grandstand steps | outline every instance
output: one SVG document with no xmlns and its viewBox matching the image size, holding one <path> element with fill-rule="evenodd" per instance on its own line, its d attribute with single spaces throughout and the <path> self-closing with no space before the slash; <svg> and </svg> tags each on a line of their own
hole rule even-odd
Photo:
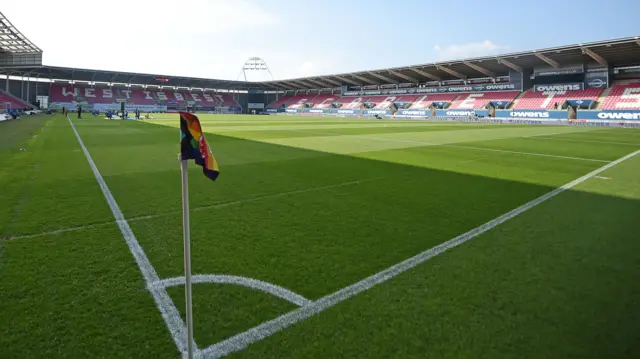
<svg viewBox="0 0 640 359">
<path fill-rule="evenodd" d="M 608 96 L 612 89 L 612 87 L 608 87 L 607 89 L 606 87 L 597 99 L 597 104 L 596 108 L 597 110 L 601 110 L 603 105 L 604 105 L 605 100 Z"/>
<path fill-rule="evenodd" d="M 0 90 L 0 94 L 11 99 L 15 102 L 21 104 L 22 104 L 26 107 L 31 109 L 35 109 L 36 107 L 31 104 L 12 94 L 3 90 Z"/>
<path fill-rule="evenodd" d="M 520 92 L 511 103 L 507 108 L 512 109 L 510 108 L 514 108 L 517 104 L 520 98 L 525 94 L 527 90 Z"/>
</svg>

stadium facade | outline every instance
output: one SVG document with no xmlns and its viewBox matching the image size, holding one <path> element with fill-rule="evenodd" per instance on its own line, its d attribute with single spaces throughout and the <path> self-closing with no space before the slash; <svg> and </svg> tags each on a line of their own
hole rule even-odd
<svg viewBox="0 0 640 359">
<path fill-rule="evenodd" d="M 312 77 L 258 82 L 236 81 L 70 68 L 42 65 L 42 51 L 23 35 L 0 13 L 0 76 L 0 110 L 36 106 L 53 108 L 82 106 L 87 109 L 119 109 L 123 102 L 127 108 L 145 111 L 169 111 L 188 107 L 200 111 L 212 111 L 224 113 L 255 112 L 274 114 L 419 117 L 446 116 L 477 116 L 513 118 L 600 120 L 640 120 L 640 37 L 634 37 L 490 56 L 401 67 Z"/>
</svg>

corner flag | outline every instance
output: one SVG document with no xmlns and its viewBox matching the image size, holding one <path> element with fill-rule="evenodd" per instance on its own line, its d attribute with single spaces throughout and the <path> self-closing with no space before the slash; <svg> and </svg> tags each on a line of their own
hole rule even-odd
<svg viewBox="0 0 640 359">
<path fill-rule="evenodd" d="M 184 247 L 185 289 L 187 342 L 188 358 L 193 359 L 194 351 L 193 328 L 192 297 L 191 263 L 190 244 L 190 230 L 189 207 L 188 180 L 188 160 L 193 159 L 196 164 L 203 167 L 203 173 L 214 182 L 219 175 L 218 165 L 206 140 L 199 121 L 195 115 L 185 112 L 180 112 L 180 128 L 181 132 L 180 139 L 181 149 L 180 160 L 181 166 L 182 188 L 183 235 Z"/>
<path fill-rule="evenodd" d="M 195 115 L 185 112 L 180 112 L 180 123 L 181 135 L 180 139 L 181 145 L 181 160 L 195 159 L 195 163 L 203 167 L 203 173 L 210 179 L 215 181 L 219 175 L 219 171 L 217 163 L 202 130 L 199 120 Z"/>
</svg>

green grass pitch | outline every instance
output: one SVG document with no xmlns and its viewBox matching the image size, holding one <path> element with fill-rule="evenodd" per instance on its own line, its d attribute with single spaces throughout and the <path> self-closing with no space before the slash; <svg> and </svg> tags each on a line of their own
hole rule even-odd
<svg viewBox="0 0 640 359">
<path fill-rule="evenodd" d="M 189 166 L 193 273 L 237 276 L 259 280 L 295 293 L 312 303 L 481 225 L 635 151 L 640 150 L 640 130 L 552 126 L 532 126 L 280 116 L 199 115 L 221 169 L 220 179 L 211 183 L 193 163 Z M 640 154 L 619 163 L 461 245 L 381 283 L 231 353 L 230 358 L 639 358 L 640 346 Z M 0 358 L 177 358 L 181 356 L 67 118 L 42 115 L 0 123 Z M 183 276 L 178 116 L 166 114 L 151 121 L 110 121 L 88 115 L 72 122 L 160 280 Z M 299 305 L 245 285 L 194 283 L 195 340 L 202 353 L 212 346 L 297 309 Z M 184 316 L 184 286 L 176 285 L 165 289 L 180 314 Z"/>
</svg>

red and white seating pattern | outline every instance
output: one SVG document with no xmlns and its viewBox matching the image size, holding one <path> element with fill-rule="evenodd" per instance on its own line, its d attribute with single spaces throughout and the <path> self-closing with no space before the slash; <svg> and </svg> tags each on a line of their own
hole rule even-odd
<svg viewBox="0 0 640 359">
<path fill-rule="evenodd" d="M 526 91 L 518 100 L 512 109 L 545 109 L 549 110 L 554 108 L 555 104 L 562 105 L 567 100 L 589 100 L 596 101 L 604 89 L 592 88 L 591 89 L 581 90 L 553 91 L 541 91 L 535 92 L 531 90 Z"/>
<path fill-rule="evenodd" d="M 623 85 L 616 85 L 612 86 L 611 91 L 604 101 L 601 108 L 605 110 L 640 110 L 640 82 L 636 82 Z"/>
<path fill-rule="evenodd" d="M 297 95 L 290 98 L 287 108 L 304 108 L 305 103 L 311 103 L 312 98 L 316 95 Z"/>
<path fill-rule="evenodd" d="M 370 108 L 379 109 L 386 109 L 390 107 L 394 102 L 397 102 L 400 97 L 398 96 L 373 96 L 369 97 L 364 97 L 364 101 L 363 102 L 372 104 L 373 106 Z"/>
<path fill-rule="evenodd" d="M 518 91 L 504 91 L 502 92 L 469 93 L 459 95 L 453 102 L 449 109 L 483 109 L 490 101 L 505 101 L 512 102 L 520 92 Z"/>
<path fill-rule="evenodd" d="M 281 108 L 283 104 L 287 104 L 290 103 L 289 99 L 293 96 L 285 96 L 278 99 L 267 106 L 267 108 Z"/>
<path fill-rule="evenodd" d="M 289 108 L 302 108 L 305 103 L 310 102 L 314 95 L 294 95 L 290 96 L 285 96 L 279 99 L 267 107 L 272 108 L 280 108 L 284 105 Z"/>
<path fill-rule="evenodd" d="M 52 84 L 50 92 L 50 102 L 71 103 L 76 102 L 78 97 L 84 98 L 85 101 L 90 104 L 109 104 L 114 103 L 115 99 L 123 99 L 134 105 L 154 105 L 159 103 L 164 104 L 168 102 L 176 102 L 183 105 L 185 101 L 194 101 L 198 105 L 204 107 L 212 107 L 221 106 L 234 107 L 239 106 L 230 94 L 219 94 L 196 92 L 190 93 L 182 91 L 177 92 L 160 89 L 111 88 L 95 88 L 83 86 L 66 85 Z"/>
<path fill-rule="evenodd" d="M 297 108 L 304 108 L 306 103 L 313 104 L 313 108 L 329 108 L 334 103 L 338 101 L 339 97 L 338 95 L 326 94 L 304 94 L 300 95 L 285 96 L 281 98 L 267 106 L 267 108 L 281 108 L 284 104 L 288 108 L 296 109 Z"/>
<path fill-rule="evenodd" d="M 410 109 L 423 109 L 427 108 L 434 102 L 453 102 L 454 100 L 459 94 L 434 94 L 430 95 L 414 95 L 414 98 L 406 102 L 412 102 Z M 406 96 L 403 96 L 403 100 Z"/>
<path fill-rule="evenodd" d="M 104 103 L 106 104 L 113 103 L 115 98 L 119 96 L 117 92 L 110 88 L 97 88 L 68 85 L 64 85 L 52 84 L 50 91 L 50 102 L 58 102 L 67 103 L 76 102 L 78 97 L 83 97 L 87 103 L 93 104 L 94 103 Z"/>
<path fill-rule="evenodd" d="M 141 90 L 143 89 L 138 90 L 132 89 L 129 94 L 132 104 L 143 105 L 156 105 L 157 103 L 150 90 Z"/>
<path fill-rule="evenodd" d="M 8 103 L 9 108 L 14 109 L 18 109 L 33 108 L 33 106 L 28 103 L 8 94 L 1 90 L 0 91 L 0 111 L 5 111 Z"/>
<path fill-rule="evenodd" d="M 339 96 L 330 94 L 319 94 L 310 101 L 314 104 L 313 108 L 330 108 L 332 104 L 336 102 L 338 100 Z"/>
<path fill-rule="evenodd" d="M 339 98 L 337 102 L 341 105 L 341 108 L 350 109 L 358 109 L 362 106 L 364 101 L 362 97 L 356 97 L 350 96 L 352 97 L 343 97 Z"/>
</svg>

